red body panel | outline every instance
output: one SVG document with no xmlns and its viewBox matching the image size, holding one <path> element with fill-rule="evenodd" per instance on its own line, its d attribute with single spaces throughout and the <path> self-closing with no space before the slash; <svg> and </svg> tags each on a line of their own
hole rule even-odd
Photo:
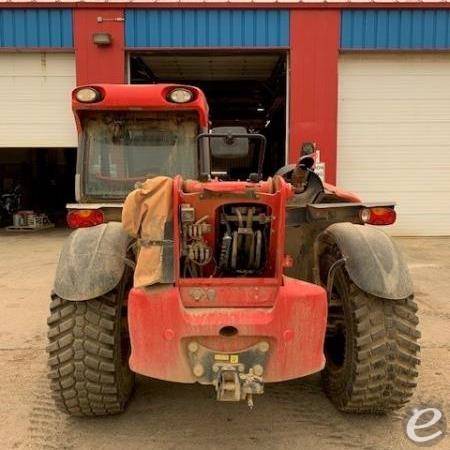
<svg viewBox="0 0 450 450">
<path fill-rule="evenodd" d="M 227 307 L 225 308 L 268 307 L 273 306 L 278 292 L 278 287 L 272 279 L 250 278 L 246 278 L 246 284 L 240 283 L 241 279 L 229 278 L 220 278 L 220 284 L 212 283 L 210 279 L 205 279 L 203 283 L 196 282 L 196 287 L 180 287 L 180 298 L 185 307 L 208 308 Z M 192 283 L 179 282 L 181 286 Z"/>
<path fill-rule="evenodd" d="M 297 378 L 321 370 L 324 364 L 323 346 L 327 317 L 327 298 L 325 290 L 319 286 L 283 276 L 286 201 L 293 195 L 291 187 L 280 177 L 260 183 L 214 181 L 206 183 L 184 181 L 178 176 L 174 183 L 174 263 L 175 283 L 143 289 L 133 289 L 130 293 L 128 303 L 128 317 L 132 351 L 130 361 L 132 371 L 159 379 L 177 382 L 207 382 L 197 379 L 190 364 L 187 346 L 193 340 L 213 352 L 243 352 L 263 341 L 268 342 L 270 347 L 264 372 L 264 381 L 273 382 Z M 217 224 L 220 207 L 229 203 L 269 205 L 272 217 L 268 256 L 265 270 L 261 277 L 248 278 L 244 277 L 226 278 L 214 277 L 212 268 L 206 267 L 203 278 L 183 278 L 180 274 L 180 235 L 178 212 L 180 203 L 188 203 L 195 208 L 197 218 L 207 215 L 209 224 Z M 213 225 L 211 232 L 205 235 L 205 240 L 213 247 L 217 239 L 217 228 Z M 227 337 L 221 335 L 220 330 L 225 326 L 237 328 L 237 334 Z"/>
<path fill-rule="evenodd" d="M 269 342 L 270 348 L 264 378 L 265 382 L 276 382 L 301 377 L 322 369 L 324 365 L 323 345 L 327 316 L 327 304 L 325 290 L 319 286 L 284 277 L 284 284 L 273 292 L 270 301 L 274 306 L 265 308 L 261 307 L 243 308 L 188 308 L 183 305 L 178 288 L 173 286 L 145 289 L 133 289 L 130 294 L 128 304 L 128 316 L 132 350 L 130 361 L 130 366 L 133 371 L 148 376 L 169 381 L 189 383 L 196 382 L 187 355 L 187 345 L 192 339 L 213 350 L 221 352 L 238 352 L 262 340 Z M 223 337 L 219 335 L 220 329 L 226 325 L 233 326 L 238 329 L 238 335 L 231 337 Z M 236 304 L 245 296 L 242 291 L 254 289 L 242 287 L 239 291 L 229 292 L 230 302 Z"/>
</svg>

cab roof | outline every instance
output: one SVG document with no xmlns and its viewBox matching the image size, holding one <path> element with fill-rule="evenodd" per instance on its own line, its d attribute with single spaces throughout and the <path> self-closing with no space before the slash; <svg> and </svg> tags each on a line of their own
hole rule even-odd
<svg viewBox="0 0 450 450">
<path fill-rule="evenodd" d="M 72 108 L 77 120 L 77 126 L 79 127 L 79 117 L 83 111 L 94 111 L 103 110 L 108 111 L 121 110 L 125 111 L 129 110 L 134 111 L 194 111 L 198 113 L 200 125 L 206 128 L 208 125 L 208 120 L 209 108 L 204 94 L 198 87 L 175 84 L 148 84 L 142 85 L 120 84 L 93 84 L 89 85 L 79 86 L 72 91 Z M 178 88 L 182 88 L 190 90 L 193 94 L 193 99 L 186 103 L 175 103 L 168 100 L 168 96 L 170 92 Z M 100 93 L 100 99 L 91 103 L 84 103 L 77 100 L 76 95 L 77 91 L 84 88 L 92 88 L 96 90 Z"/>
</svg>

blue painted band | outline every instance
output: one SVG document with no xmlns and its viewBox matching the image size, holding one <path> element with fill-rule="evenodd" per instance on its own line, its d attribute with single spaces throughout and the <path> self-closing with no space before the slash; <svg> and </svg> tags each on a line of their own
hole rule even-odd
<svg viewBox="0 0 450 450">
<path fill-rule="evenodd" d="M 212 47 L 217 48 L 238 48 L 289 47 L 289 10 L 277 10 L 264 9 L 253 10 L 231 9 L 127 9 L 125 16 L 125 42 L 127 47 L 178 48 Z"/>
<path fill-rule="evenodd" d="M 450 48 L 450 10 L 446 9 L 357 9 L 353 10 L 341 10 L 341 49 L 358 50 L 445 50 Z"/>
<path fill-rule="evenodd" d="M 13 8 L 9 9 L 0 9 L 0 47 L 15 48 L 73 48 L 73 36 L 72 13 L 72 9 L 44 9 L 32 8 L 20 9 Z"/>
</svg>

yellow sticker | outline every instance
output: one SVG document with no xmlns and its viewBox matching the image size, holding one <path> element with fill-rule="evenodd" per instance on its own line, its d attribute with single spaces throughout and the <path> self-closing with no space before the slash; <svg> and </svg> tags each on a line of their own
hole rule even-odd
<svg viewBox="0 0 450 450">
<path fill-rule="evenodd" d="M 215 354 L 214 357 L 215 360 L 218 361 L 228 361 L 229 359 L 229 355 L 221 354 Z"/>
<path fill-rule="evenodd" d="M 239 356 L 237 355 L 230 355 L 230 363 L 235 364 L 237 364 L 239 361 Z"/>
</svg>

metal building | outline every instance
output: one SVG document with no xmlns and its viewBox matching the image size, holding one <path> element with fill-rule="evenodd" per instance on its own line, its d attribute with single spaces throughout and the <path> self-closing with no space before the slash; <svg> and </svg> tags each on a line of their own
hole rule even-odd
<svg viewBox="0 0 450 450">
<path fill-rule="evenodd" d="M 399 220 L 392 233 L 404 235 L 450 235 L 450 1 L 373 2 L 338 0 L 288 1 L 284 0 L 202 1 L 179 0 L 127 1 L 0 1 L 0 191 L 19 178 L 30 185 L 30 195 L 36 203 L 58 208 L 73 196 L 72 184 L 75 158 L 76 134 L 70 110 L 69 91 L 76 85 L 100 82 L 117 83 L 145 83 L 173 81 L 198 85 L 206 91 L 211 107 L 211 118 L 215 125 L 240 123 L 254 129 L 263 129 L 269 140 L 268 170 L 297 159 L 302 141 L 315 141 L 320 149 L 327 181 L 360 193 L 366 200 L 397 200 Z M 98 33 L 108 41 L 98 44 Z"/>
</svg>

